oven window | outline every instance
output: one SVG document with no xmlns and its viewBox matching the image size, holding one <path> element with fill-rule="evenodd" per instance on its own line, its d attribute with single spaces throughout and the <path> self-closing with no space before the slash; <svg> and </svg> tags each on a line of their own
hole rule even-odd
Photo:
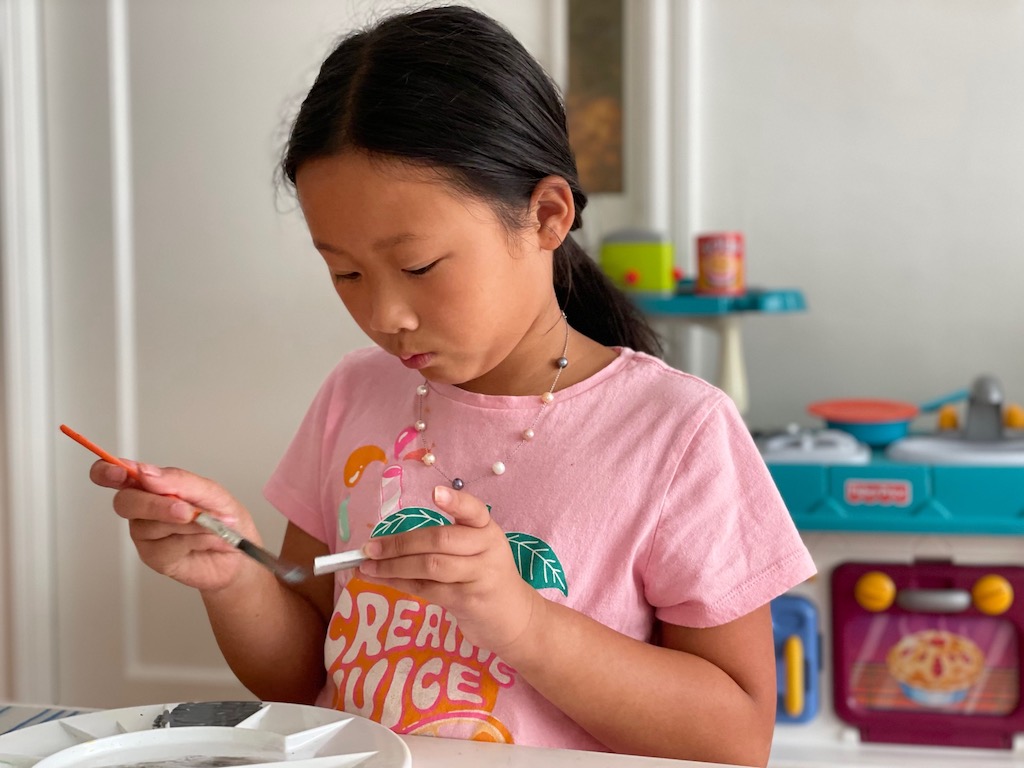
<svg viewBox="0 0 1024 768">
<path fill-rule="evenodd" d="M 1013 624 L 999 618 L 893 614 L 875 614 L 857 617 L 848 623 L 844 631 L 845 658 L 842 667 L 848 676 L 848 706 L 855 710 L 939 711 L 946 713 L 1001 716 L 1016 710 L 1019 699 L 1019 639 Z"/>
</svg>

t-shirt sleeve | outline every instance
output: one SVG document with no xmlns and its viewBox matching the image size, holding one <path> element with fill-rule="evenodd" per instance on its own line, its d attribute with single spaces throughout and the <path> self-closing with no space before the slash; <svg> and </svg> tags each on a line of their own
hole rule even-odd
<svg viewBox="0 0 1024 768">
<path fill-rule="evenodd" d="M 334 531 L 328 532 L 322 497 L 325 463 L 329 456 L 326 447 L 327 436 L 325 432 L 332 412 L 337 408 L 335 394 L 339 372 L 336 368 L 319 390 L 282 458 L 263 489 L 264 497 L 291 522 L 319 541 L 330 544 Z"/>
<path fill-rule="evenodd" d="M 730 398 L 723 396 L 711 407 L 683 450 L 665 498 L 645 574 L 645 593 L 659 620 L 676 625 L 700 628 L 722 625 L 752 611 L 816 573 L 814 564 L 746 427 Z"/>
</svg>

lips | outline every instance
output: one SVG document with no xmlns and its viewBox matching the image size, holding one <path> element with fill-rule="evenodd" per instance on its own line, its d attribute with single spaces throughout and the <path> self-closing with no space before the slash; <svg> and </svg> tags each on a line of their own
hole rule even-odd
<svg viewBox="0 0 1024 768">
<path fill-rule="evenodd" d="M 418 353 L 409 355 L 399 355 L 401 362 L 408 368 L 418 370 L 428 366 L 433 357 L 433 353 Z"/>
</svg>

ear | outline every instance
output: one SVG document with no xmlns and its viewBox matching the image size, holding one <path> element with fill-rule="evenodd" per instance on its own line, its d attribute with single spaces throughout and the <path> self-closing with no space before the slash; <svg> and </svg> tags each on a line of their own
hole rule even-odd
<svg viewBox="0 0 1024 768">
<path fill-rule="evenodd" d="M 568 234 L 575 219 L 575 206 L 571 190 L 567 182 L 559 176 L 548 176 L 538 182 L 531 197 L 530 206 L 530 226 L 535 229 L 538 245 L 543 250 L 554 251 L 563 241 Z"/>
</svg>

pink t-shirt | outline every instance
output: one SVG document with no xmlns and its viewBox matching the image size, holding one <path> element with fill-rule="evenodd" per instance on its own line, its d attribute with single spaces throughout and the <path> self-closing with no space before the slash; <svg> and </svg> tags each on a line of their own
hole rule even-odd
<svg viewBox="0 0 1024 768">
<path fill-rule="evenodd" d="M 281 462 L 265 488 L 265 497 L 294 523 L 334 552 L 361 546 L 376 528 L 383 534 L 444 520 L 432 507 L 432 489 L 447 476 L 464 478 L 467 490 L 486 502 L 508 538 L 521 574 L 548 599 L 573 608 L 635 639 L 649 641 L 656 621 L 698 628 L 720 625 L 744 615 L 812 575 L 815 569 L 767 470 L 731 400 L 719 390 L 648 355 L 623 348 L 612 363 L 593 376 L 560 392 L 536 425 L 536 437 L 509 457 L 540 409 L 539 397 L 486 396 L 431 383 L 422 403 L 426 432 L 415 432 L 422 377 L 376 347 L 348 354 L 326 380 Z M 606 749 L 492 653 L 464 641 L 455 617 L 437 605 L 362 580 L 347 571 L 336 574 L 336 603 L 325 641 L 326 686 L 317 703 L 361 714 L 404 734 L 427 734 L 576 749 Z M 434 468 L 419 461 L 427 446 L 438 458 Z M 499 459 L 508 464 L 505 474 L 495 477 L 489 467 Z"/>
</svg>

